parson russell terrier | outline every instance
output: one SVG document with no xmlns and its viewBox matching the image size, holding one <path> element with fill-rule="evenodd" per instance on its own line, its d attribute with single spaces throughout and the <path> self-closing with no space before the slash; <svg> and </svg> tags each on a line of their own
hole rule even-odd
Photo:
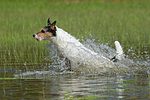
<svg viewBox="0 0 150 100">
<path fill-rule="evenodd" d="M 62 57 L 68 59 L 72 68 L 72 70 L 77 71 L 87 70 L 88 71 L 93 70 L 91 71 L 96 71 L 101 72 L 99 71 L 104 71 L 104 69 L 111 69 L 116 68 L 116 67 L 115 63 L 118 61 L 123 59 L 123 51 L 121 46 L 119 42 L 117 41 L 114 42 L 114 43 L 116 47 L 116 55 L 111 59 L 108 58 L 103 56 L 104 55 L 95 52 L 87 48 L 74 37 L 72 36 L 62 29 L 57 27 L 56 25 L 56 21 L 55 20 L 52 24 L 49 19 L 48 17 L 48 25 L 42 28 L 41 31 L 33 35 L 34 39 L 35 39 L 38 41 L 46 40 L 50 40 L 56 47 L 60 57 Z"/>
</svg>

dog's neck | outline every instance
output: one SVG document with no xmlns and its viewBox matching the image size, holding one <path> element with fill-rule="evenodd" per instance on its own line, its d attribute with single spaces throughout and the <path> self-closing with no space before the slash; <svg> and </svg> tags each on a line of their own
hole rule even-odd
<svg viewBox="0 0 150 100">
<path fill-rule="evenodd" d="M 56 31 L 57 29 L 56 33 L 56 37 L 52 37 L 51 36 L 50 41 L 57 45 L 64 45 L 64 46 L 68 44 L 69 43 L 73 43 L 77 45 L 81 45 L 81 44 L 76 38 L 72 36 L 62 29 L 57 27 L 56 25 Z"/>
</svg>

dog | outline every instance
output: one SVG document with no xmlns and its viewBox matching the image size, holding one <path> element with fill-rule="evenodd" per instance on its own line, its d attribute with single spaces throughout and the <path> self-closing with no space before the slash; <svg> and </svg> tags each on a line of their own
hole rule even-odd
<svg viewBox="0 0 150 100">
<path fill-rule="evenodd" d="M 56 21 L 55 21 L 52 23 L 51 24 L 49 17 L 47 22 L 48 24 L 48 25 L 42 28 L 41 31 L 33 35 L 34 39 L 35 39 L 38 41 L 47 40 L 51 40 L 49 41 L 53 42 L 57 49 L 60 57 L 63 58 L 65 58 L 69 60 L 72 70 L 79 71 L 98 71 L 98 72 L 103 71 L 109 69 L 116 68 L 115 62 L 117 62 L 123 59 L 123 51 L 121 46 L 119 42 L 117 41 L 114 42 L 116 47 L 116 55 L 111 59 L 108 58 L 87 48 L 74 37 L 67 32 L 62 29 L 57 27 L 56 25 Z"/>
</svg>

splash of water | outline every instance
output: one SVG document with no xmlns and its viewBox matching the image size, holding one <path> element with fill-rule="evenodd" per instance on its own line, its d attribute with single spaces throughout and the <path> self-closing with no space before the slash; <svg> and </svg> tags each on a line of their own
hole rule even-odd
<svg viewBox="0 0 150 100">
<path fill-rule="evenodd" d="M 115 63 L 117 67 L 112 69 L 104 68 L 100 70 L 93 70 L 92 67 L 93 67 L 92 65 L 90 70 L 89 66 L 87 70 L 86 66 L 82 66 L 82 62 L 74 65 L 70 65 L 70 61 L 68 59 L 60 57 L 60 56 L 55 45 L 51 42 L 50 43 L 46 45 L 46 49 L 49 50 L 49 56 L 44 58 L 46 59 L 44 60 L 48 60 L 50 63 L 46 65 L 49 65 L 49 71 L 43 71 L 27 72 L 15 75 L 13 76 L 16 77 L 27 77 L 32 75 L 34 77 L 39 78 L 45 77 L 42 75 L 58 75 L 62 74 L 73 73 L 78 74 L 79 69 L 80 70 L 79 74 L 94 75 L 106 75 L 110 74 L 124 75 L 130 75 L 128 76 L 135 75 L 145 75 L 150 74 L 150 59 L 147 60 L 147 61 L 139 59 L 139 56 L 136 56 L 133 49 L 131 48 L 128 49 L 128 50 L 129 56 L 128 54 L 124 55 L 124 59 L 120 60 L 122 61 L 115 62 Z M 116 50 L 113 48 L 105 44 L 102 44 L 97 41 L 93 38 L 92 39 L 91 37 L 86 40 L 82 40 L 85 47 L 108 58 L 109 59 L 111 59 L 116 54 Z M 74 68 L 78 68 L 78 71 L 73 70 L 72 72 L 71 70 L 72 66 Z M 97 59 L 97 61 L 100 59 L 92 57 L 89 59 Z M 147 57 L 148 58 L 149 58 L 148 54 Z M 133 52 L 131 53 L 130 53 L 129 52 Z M 130 60 L 129 58 L 130 56 Z M 86 59 L 86 56 L 85 57 Z"/>
<path fill-rule="evenodd" d="M 88 69 L 87 71 L 87 68 L 82 66 L 82 62 L 72 66 L 80 69 L 82 73 L 86 72 L 102 74 L 110 73 L 125 74 L 131 75 L 140 74 L 146 73 L 145 72 L 149 74 L 149 70 L 150 64 L 148 61 L 142 61 L 131 59 L 128 58 L 129 55 L 123 55 L 126 57 L 120 61 L 116 62 L 115 61 L 116 68 L 110 69 L 104 68 L 99 71 L 98 72 L 92 69 Z M 110 59 L 116 54 L 116 50 L 111 47 L 107 45 L 98 43 L 95 39 L 90 37 L 90 38 L 86 39 L 88 40 L 83 41 L 83 45 L 89 49 L 106 57 L 109 59 Z M 59 68 L 60 71 L 66 71 L 70 70 L 70 64 L 69 60 L 64 58 L 60 58 L 56 48 L 54 44 L 52 42 L 46 46 L 49 51 L 50 49 L 50 56 L 48 60 L 52 61 L 49 67 L 54 67 Z M 92 59 L 93 59 L 92 55 L 91 58 Z M 133 54 L 135 55 L 134 52 Z"/>
</svg>

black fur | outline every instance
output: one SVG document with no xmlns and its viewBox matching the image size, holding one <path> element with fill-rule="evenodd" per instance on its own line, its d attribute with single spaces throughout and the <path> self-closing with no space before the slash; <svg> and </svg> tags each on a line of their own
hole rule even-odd
<svg viewBox="0 0 150 100">
<path fill-rule="evenodd" d="M 44 28 L 48 29 L 47 30 L 47 32 L 51 32 L 53 36 L 56 36 L 56 30 L 54 30 L 50 29 L 50 26 L 45 26 Z"/>
<path fill-rule="evenodd" d="M 114 57 L 109 60 L 112 60 L 113 62 L 117 62 L 118 60 L 115 55 Z"/>
</svg>

